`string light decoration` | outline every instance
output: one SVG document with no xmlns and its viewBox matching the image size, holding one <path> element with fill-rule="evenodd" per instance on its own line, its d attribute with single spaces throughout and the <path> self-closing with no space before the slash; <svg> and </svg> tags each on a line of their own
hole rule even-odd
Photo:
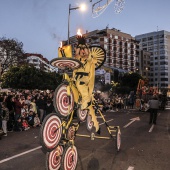
<svg viewBox="0 0 170 170">
<path fill-rule="evenodd" d="M 92 17 L 95 18 L 100 16 L 107 8 L 114 0 L 106 0 L 106 3 L 105 0 L 100 0 L 98 1 L 92 5 Z M 125 2 L 124 0 L 115 0 L 114 9 L 116 14 L 119 14 L 123 9 Z M 93 0 L 89 1 L 92 2 L 92 1 Z"/>
<path fill-rule="evenodd" d="M 116 0 L 114 7 L 115 11 L 115 13 L 119 14 L 119 12 L 120 14 L 122 10 L 123 10 L 125 2 L 124 0 Z"/>
</svg>

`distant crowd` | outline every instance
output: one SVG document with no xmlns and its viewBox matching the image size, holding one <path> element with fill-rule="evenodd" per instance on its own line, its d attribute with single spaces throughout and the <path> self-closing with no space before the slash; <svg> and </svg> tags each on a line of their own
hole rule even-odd
<svg viewBox="0 0 170 170">
<path fill-rule="evenodd" d="M 47 90 L 43 91 L 37 90 L 26 90 L 16 91 L 12 91 L 7 93 L 1 93 L 0 96 L 0 137 L 2 133 L 6 137 L 8 132 L 16 131 L 18 132 L 28 130 L 32 128 L 40 127 L 44 119 L 48 114 L 56 112 L 55 111 L 53 104 L 54 91 Z M 106 112 L 109 111 L 117 111 L 123 109 L 131 109 L 136 108 L 136 100 L 137 98 L 133 90 L 132 92 L 131 90 L 130 94 L 122 95 L 112 94 L 109 96 L 102 96 L 102 92 L 100 93 L 94 93 L 94 96 L 96 100 L 97 100 L 99 104 L 102 104 L 102 111 Z M 161 104 L 159 105 L 163 108 L 165 108 L 166 98 L 166 97 L 159 99 Z M 139 110 L 143 110 L 144 103 L 147 103 L 142 99 L 141 98 L 140 106 Z M 163 105 L 164 107 L 161 106 Z"/>
<path fill-rule="evenodd" d="M 49 114 L 54 112 L 53 101 L 53 96 L 54 92 L 49 90 L 44 91 L 36 90 L 31 90 L 33 91 L 28 90 L 25 90 L 21 91 L 13 91 L 6 93 L 1 93 L 0 96 L 0 132 L 5 136 L 7 136 L 8 132 L 15 131 L 19 131 L 17 132 L 28 130 L 31 128 L 39 127 L 42 123 L 44 118 Z"/>
</svg>

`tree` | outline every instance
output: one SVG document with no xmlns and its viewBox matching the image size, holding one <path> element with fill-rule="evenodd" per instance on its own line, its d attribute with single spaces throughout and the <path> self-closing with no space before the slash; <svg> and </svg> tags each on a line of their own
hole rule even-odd
<svg viewBox="0 0 170 170">
<path fill-rule="evenodd" d="M 25 65 L 23 65 L 19 67 L 16 66 L 10 67 L 8 71 L 2 75 L 2 87 L 8 88 L 21 89 L 39 89 L 43 90 L 48 89 L 53 90 L 60 84 L 62 80 L 62 76 L 59 75 L 54 72 L 51 73 L 51 72 L 48 73 L 41 70 L 37 69 L 33 66 Z"/>
<path fill-rule="evenodd" d="M 23 63 L 25 58 L 24 55 L 23 47 L 23 43 L 18 41 L 19 40 L 13 39 L 8 39 L 4 37 L 2 38 L 0 38 L 0 64 L 1 66 L 0 71 L 0 75 L 2 75 L 10 66 L 17 65 L 20 63 Z"/>
<path fill-rule="evenodd" d="M 132 74 L 126 73 L 122 78 L 120 84 L 121 87 L 129 87 L 130 92 L 131 91 L 133 91 L 131 90 L 136 91 L 139 80 L 139 79 L 143 79 L 143 78 L 140 74 L 136 73 L 130 73 Z"/>
</svg>

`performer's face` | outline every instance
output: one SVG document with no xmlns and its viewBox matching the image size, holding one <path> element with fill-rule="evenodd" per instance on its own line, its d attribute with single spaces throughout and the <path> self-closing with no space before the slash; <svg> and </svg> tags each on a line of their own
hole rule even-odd
<svg viewBox="0 0 170 170">
<path fill-rule="evenodd" d="M 74 57 L 79 58 L 80 58 L 84 60 L 88 58 L 89 54 L 89 52 L 87 48 L 77 48 L 76 51 L 76 56 Z"/>
<path fill-rule="evenodd" d="M 84 57 L 89 55 L 89 53 L 87 49 L 88 48 L 81 48 L 80 50 L 80 54 L 79 52 L 80 56 Z"/>
</svg>

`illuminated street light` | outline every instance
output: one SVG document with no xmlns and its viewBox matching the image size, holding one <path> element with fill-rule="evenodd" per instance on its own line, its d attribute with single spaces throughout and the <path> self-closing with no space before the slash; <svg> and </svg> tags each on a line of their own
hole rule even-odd
<svg viewBox="0 0 170 170">
<path fill-rule="evenodd" d="M 69 43 L 70 29 L 70 11 L 73 10 L 80 9 L 81 11 L 85 11 L 86 9 L 86 5 L 84 4 L 82 4 L 78 7 L 73 7 L 72 9 L 71 4 L 69 4 L 69 8 L 68 21 L 68 45 Z"/>
</svg>

